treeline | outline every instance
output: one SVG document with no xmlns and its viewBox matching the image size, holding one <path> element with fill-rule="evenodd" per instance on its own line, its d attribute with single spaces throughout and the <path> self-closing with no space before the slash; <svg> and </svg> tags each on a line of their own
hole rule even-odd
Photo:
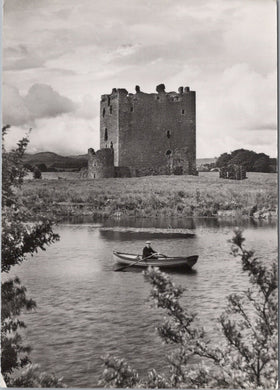
<svg viewBox="0 0 280 390">
<path fill-rule="evenodd" d="M 216 162 L 215 167 L 220 168 L 229 165 L 237 164 L 243 166 L 247 172 L 276 172 L 277 164 L 277 158 L 271 158 L 264 153 L 256 153 L 256 152 L 244 149 L 239 149 L 229 153 L 224 153 L 220 155 Z"/>
<path fill-rule="evenodd" d="M 277 172 L 277 158 L 271 158 L 264 153 L 256 153 L 256 152 L 244 149 L 238 149 L 230 153 L 224 153 L 219 156 L 216 160 L 208 163 L 201 163 L 200 165 L 198 161 L 197 169 L 200 171 L 209 171 L 218 170 L 221 168 L 226 167 L 230 165 L 242 165 L 247 172 L 256 172 L 273 173 Z"/>
</svg>

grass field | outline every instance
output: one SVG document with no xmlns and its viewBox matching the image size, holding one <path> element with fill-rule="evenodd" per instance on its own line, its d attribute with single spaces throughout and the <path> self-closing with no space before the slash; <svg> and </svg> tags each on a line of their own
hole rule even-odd
<svg viewBox="0 0 280 390">
<path fill-rule="evenodd" d="M 86 180 L 78 179 L 75 171 L 72 177 L 70 172 L 64 180 L 59 172 L 60 179 L 26 180 L 22 189 L 24 202 L 27 206 L 39 212 L 45 212 L 52 216 L 91 215 L 97 217 L 108 217 L 125 215 L 142 217 L 169 216 L 238 216 L 249 217 L 253 211 L 259 210 L 275 212 L 277 207 L 277 174 L 255 173 L 247 173 L 247 180 L 239 181 L 220 179 L 217 172 L 201 172 L 199 176 L 154 176 L 135 178 L 117 178 Z"/>
</svg>

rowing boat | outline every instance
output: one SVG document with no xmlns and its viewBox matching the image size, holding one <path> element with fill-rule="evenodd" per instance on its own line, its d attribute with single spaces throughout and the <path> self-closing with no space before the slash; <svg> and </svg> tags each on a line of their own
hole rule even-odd
<svg viewBox="0 0 280 390">
<path fill-rule="evenodd" d="M 144 268 L 150 266 L 158 267 L 168 269 L 188 268 L 189 269 L 193 267 L 196 263 L 199 257 L 196 255 L 185 257 L 161 257 L 148 259 L 141 261 L 141 256 L 135 254 L 131 254 L 113 251 L 113 257 L 115 262 L 119 264 Z"/>
</svg>

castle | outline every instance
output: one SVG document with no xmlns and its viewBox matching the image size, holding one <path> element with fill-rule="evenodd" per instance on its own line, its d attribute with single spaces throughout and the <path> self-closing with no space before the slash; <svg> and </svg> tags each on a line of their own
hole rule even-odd
<svg viewBox="0 0 280 390">
<path fill-rule="evenodd" d="M 113 89 L 111 94 L 102 95 L 100 105 L 100 150 L 95 152 L 91 147 L 88 151 L 88 178 L 121 177 L 127 177 L 151 175 L 182 174 L 197 174 L 196 167 L 196 122 L 195 91 L 190 91 L 189 87 L 180 87 L 177 92 L 165 92 L 165 84 L 161 84 L 156 87 L 157 93 L 150 94 L 141 92 L 139 86 L 136 86 L 136 94 L 128 93 L 127 89 Z"/>
</svg>

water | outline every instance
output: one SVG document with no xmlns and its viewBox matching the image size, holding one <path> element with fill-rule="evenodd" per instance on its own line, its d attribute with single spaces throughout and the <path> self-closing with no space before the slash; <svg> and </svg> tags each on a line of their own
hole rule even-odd
<svg viewBox="0 0 280 390">
<path fill-rule="evenodd" d="M 36 312 L 24 314 L 23 318 L 27 325 L 25 339 L 33 348 L 31 356 L 33 362 L 39 363 L 43 370 L 64 377 L 65 383 L 72 387 L 96 387 L 103 369 L 100 357 L 109 353 L 116 356 L 125 358 L 142 373 L 151 367 L 160 370 L 164 369 L 164 357 L 168 351 L 157 335 L 155 329 L 162 317 L 163 313 L 150 307 L 147 301 L 150 289 L 141 272 L 113 272 L 112 249 L 140 253 L 147 237 L 153 240 L 152 246 L 157 250 L 168 255 L 186 255 L 199 254 L 199 259 L 194 271 L 190 273 L 172 273 L 172 277 L 175 282 L 186 288 L 182 301 L 185 307 L 197 312 L 199 319 L 214 340 L 219 334 L 215 326 L 216 319 L 224 309 L 227 295 L 234 292 L 240 292 L 248 287 L 247 275 L 242 272 L 239 260 L 230 255 L 230 244 L 226 241 L 231 238 L 234 224 L 222 223 L 215 220 L 183 221 L 169 221 L 167 226 L 192 228 L 196 235 L 193 239 L 178 236 L 131 232 L 102 230 L 98 224 L 90 223 L 62 224 L 56 229 L 62 239 L 45 252 L 41 252 L 23 264 L 14 268 L 9 276 L 18 275 L 28 290 L 29 296 L 35 299 L 38 307 Z M 253 249 L 268 262 L 277 257 L 277 237 L 275 224 L 248 224 L 245 227 L 246 246 Z M 139 221 L 128 222 L 135 227 L 162 226 L 164 221 Z M 115 223 L 121 226 L 126 226 L 128 221 Z"/>
</svg>

